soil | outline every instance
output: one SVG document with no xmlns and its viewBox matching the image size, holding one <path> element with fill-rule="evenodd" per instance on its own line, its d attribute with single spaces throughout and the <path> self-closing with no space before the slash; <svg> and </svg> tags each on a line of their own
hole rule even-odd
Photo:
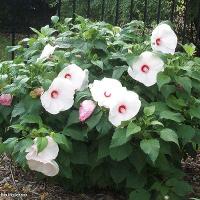
<svg viewBox="0 0 200 200">
<path fill-rule="evenodd" d="M 39 181 L 35 179 L 36 176 L 34 172 L 30 171 L 29 173 L 25 172 L 14 164 L 7 156 L 4 155 L 0 157 L 0 200 L 25 200 L 23 199 L 30 200 L 86 200 L 126 200 L 122 196 L 103 191 L 101 192 L 95 192 L 97 193 L 92 192 L 87 194 L 79 194 L 65 191 L 61 186 L 50 183 L 43 180 Z M 20 194 L 20 196 L 16 195 Z"/>
<path fill-rule="evenodd" d="M 39 181 L 35 179 L 35 173 L 31 171 L 27 173 L 25 172 L 14 164 L 11 159 L 4 155 L 0 156 L 0 200 L 22 200 L 26 199 L 31 200 L 56 200 L 54 199 L 61 200 L 125 200 L 125 198 L 118 194 L 114 194 L 111 192 L 104 191 L 100 192 L 84 194 L 80 193 L 80 194 L 68 192 L 64 190 L 61 186 L 50 183 L 43 180 Z M 194 191 L 195 192 L 191 195 L 196 197 L 200 197 L 200 152 L 195 159 L 190 157 L 188 157 L 182 164 L 183 169 L 186 173 L 185 179 L 192 184 Z"/>
</svg>

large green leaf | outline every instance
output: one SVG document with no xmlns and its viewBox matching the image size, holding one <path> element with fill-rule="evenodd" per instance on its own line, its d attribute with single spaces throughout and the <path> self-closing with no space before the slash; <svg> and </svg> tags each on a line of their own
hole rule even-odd
<svg viewBox="0 0 200 200">
<path fill-rule="evenodd" d="M 126 136 L 126 129 L 124 128 L 120 128 L 116 129 L 113 135 L 111 143 L 110 148 L 112 148 L 120 146 L 124 144 L 129 140 Z"/>
<path fill-rule="evenodd" d="M 186 92 L 190 95 L 192 87 L 191 79 L 187 77 L 182 77 L 178 76 L 176 77 L 175 78 L 176 82 L 181 86 L 183 87 Z"/>
<path fill-rule="evenodd" d="M 160 146 L 160 144 L 158 140 L 156 139 L 145 139 L 141 141 L 140 144 L 141 149 L 148 155 L 149 155 L 149 156 L 153 163 L 154 162 L 155 162 L 159 154 Z"/>
<path fill-rule="evenodd" d="M 168 84 L 171 80 L 171 78 L 170 77 L 166 75 L 161 72 L 161 73 L 158 74 L 157 79 L 157 83 L 159 90 L 161 89 L 163 85 Z"/>
<path fill-rule="evenodd" d="M 75 140 L 84 141 L 87 135 L 87 130 L 85 128 L 77 127 L 65 127 L 62 133 L 65 135 L 69 136 L 70 137 Z"/>
<path fill-rule="evenodd" d="M 174 131 L 171 129 L 167 128 L 162 130 L 161 129 L 160 136 L 164 141 L 171 142 L 173 142 L 177 144 L 179 147 L 178 137 L 175 131 Z"/>
<path fill-rule="evenodd" d="M 53 134 L 52 136 L 56 143 L 58 143 L 64 151 L 69 152 L 73 151 L 72 150 L 72 145 L 71 141 L 67 139 L 67 137 L 62 134 L 57 133 L 53 133 Z"/>
<path fill-rule="evenodd" d="M 141 131 L 141 127 L 137 125 L 133 122 L 130 122 L 127 128 L 126 135 L 127 138 L 130 136 L 135 134 Z"/>
<path fill-rule="evenodd" d="M 183 122 L 185 120 L 183 116 L 179 113 L 177 113 L 170 111 L 164 111 L 160 113 L 160 118 L 163 119 L 171 120 L 177 122 Z"/>
<path fill-rule="evenodd" d="M 127 143 L 125 144 L 124 145 L 112 148 L 110 148 L 110 155 L 113 160 L 120 161 L 125 159 L 131 154 L 133 149 L 131 144 Z"/>
<path fill-rule="evenodd" d="M 182 139 L 184 144 L 189 143 L 187 142 L 191 142 L 191 141 L 195 135 L 195 130 L 192 126 L 183 124 L 179 126 L 178 129 L 177 133 L 178 133 L 179 138 L 180 138 Z"/>
</svg>

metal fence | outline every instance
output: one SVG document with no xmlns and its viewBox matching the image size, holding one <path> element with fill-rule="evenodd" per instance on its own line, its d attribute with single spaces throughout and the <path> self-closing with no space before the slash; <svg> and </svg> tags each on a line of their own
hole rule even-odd
<svg viewBox="0 0 200 200">
<path fill-rule="evenodd" d="M 198 10 L 198 16 L 196 22 L 189 19 L 191 13 L 190 6 L 191 0 L 137 0 L 142 2 L 144 8 L 142 11 L 140 20 L 143 20 L 146 27 L 150 23 L 148 17 L 151 12 L 149 9 L 149 2 L 151 1 L 155 2 L 156 12 L 156 19 L 154 19 L 157 24 L 162 20 L 162 4 L 164 1 L 168 1 L 171 9 L 167 11 L 170 13 L 166 19 L 170 20 L 171 22 L 175 23 L 177 32 L 181 39 L 184 44 L 187 40 L 194 43 L 198 46 L 200 42 L 200 3 L 197 4 L 199 8 L 194 8 Z M 15 7 L 18 2 L 16 0 L 12 0 L 12 29 L 11 33 L 12 37 L 12 44 L 14 47 L 15 43 L 16 32 L 17 28 L 15 22 L 16 15 L 15 11 Z M 120 13 L 120 7 L 123 3 L 123 0 L 115 0 L 113 5 L 115 10 L 114 13 L 114 19 L 113 21 L 115 25 L 119 25 Z M 135 0 L 129 0 L 130 2 L 129 10 L 127 10 L 128 16 L 127 15 L 128 21 L 135 20 L 134 7 Z M 72 9 L 72 17 L 74 22 L 77 12 L 79 4 L 78 5 L 78 0 L 71 0 L 70 2 Z M 91 4 L 93 0 L 81 0 L 86 7 L 86 17 L 91 18 Z M 103 21 L 105 18 L 105 7 L 109 0 L 101 0 L 101 7 L 99 19 Z M 63 4 L 62 0 L 57 0 L 56 4 L 57 10 L 57 15 L 62 18 L 62 12 L 61 12 Z M 178 12 L 182 15 L 177 15 L 177 10 L 178 2 L 182 4 L 181 11 Z M 28 7 L 30 2 L 29 0 L 26 1 Z M 14 58 L 14 52 L 11 57 Z M 192 0 L 194 1 L 200 1 L 200 0 Z"/>
</svg>

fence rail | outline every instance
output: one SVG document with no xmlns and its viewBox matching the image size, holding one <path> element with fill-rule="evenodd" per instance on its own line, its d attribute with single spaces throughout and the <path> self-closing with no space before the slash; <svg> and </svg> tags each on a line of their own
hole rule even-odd
<svg viewBox="0 0 200 200">
<path fill-rule="evenodd" d="M 182 12 L 181 11 L 182 17 L 182 21 L 178 18 L 177 17 L 176 8 L 177 10 L 178 1 L 180 0 L 168 0 L 171 6 L 170 7 L 169 16 L 167 19 L 173 21 L 171 22 L 177 23 L 177 20 L 180 20 L 181 26 L 178 31 L 182 40 L 182 42 L 185 42 L 187 38 L 186 35 L 187 32 L 195 32 L 195 38 L 193 42 L 197 45 L 200 41 L 200 3 L 197 5 L 199 5 L 198 10 L 198 18 L 196 23 L 194 26 L 194 22 L 189 22 L 188 17 L 190 13 L 188 13 L 189 11 L 189 0 L 184 0 L 184 4 L 183 4 L 182 8 L 184 8 Z M 12 30 L 11 34 L 12 38 L 12 44 L 14 47 L 15 43 L 16 30 L 17 28 L 15 22 L 16 15 L 15 8 L 16 4 L 18 3 L 17 0 L 12 0 L 12 9 L 11 7 L 12 13 Z M 148 18 L 148 14 L 150 13 L 149 6 L 149 2 L 152 0 L 140 0 L 143 4 L 144 9 L 142 12 L 144 24 L 146 25 L 149 23 Z M 115 0 L 115 9 L 114 24 L 117 25 L 119 24 L 120 14 L 120 7 L 123 2 L 121 1 L 123 0 Z M 158 24 L 162 19 L 162 4 L 164 0 L 157 0 L 157 2 L 155 6 L 157 7 L 156 19 L 155 20 Z M 130 0 L 130 9 L 127 11 L 129 15 L 129 21 L 136 19 L 133 11 L 135 0 Z M 75 13 L 77 13 L 78 4 L 78 0 L 73 0 L 71 1 L 72 7 L 72 13 L 73 23 L 76 17 Z M 92 0 L 82 0 L 82 2 L 84 2 L 87 7 L 86 11 L 86 15 L 89 19 L 91 16 L 91 6 Z M 102 21 L 105 20 L 105 11 L 106 3 L 110 0 L 104 1 L 106 0 L 101 0 L 101 12 L 100 10 L 101 15 L 100 18 Z M 63 5 L 62 0 L 57 0 L 57 16 L 62 17 L 61 11 Z M 30 7 L 30 1 L 28 0 L 25 2 L 27 3 L 27 7 Z M 14 59 L 14 52 L 12 55 L 12 59 Z"/>
</svg>

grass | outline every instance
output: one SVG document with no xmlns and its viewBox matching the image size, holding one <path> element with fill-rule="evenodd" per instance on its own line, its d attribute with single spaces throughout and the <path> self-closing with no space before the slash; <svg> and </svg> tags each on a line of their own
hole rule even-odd
<svg viewBox="0 0 200 200">
<path fill-rule="evenodd" d="M 9 35 L 1 34 L 0 35 L 0 61 L 6 60 L 10 59 L 10 55 L 9 54 L 6 50 L 6 46 L 10 46 L 11 44 L 11 39 Z"/>
</svg>

